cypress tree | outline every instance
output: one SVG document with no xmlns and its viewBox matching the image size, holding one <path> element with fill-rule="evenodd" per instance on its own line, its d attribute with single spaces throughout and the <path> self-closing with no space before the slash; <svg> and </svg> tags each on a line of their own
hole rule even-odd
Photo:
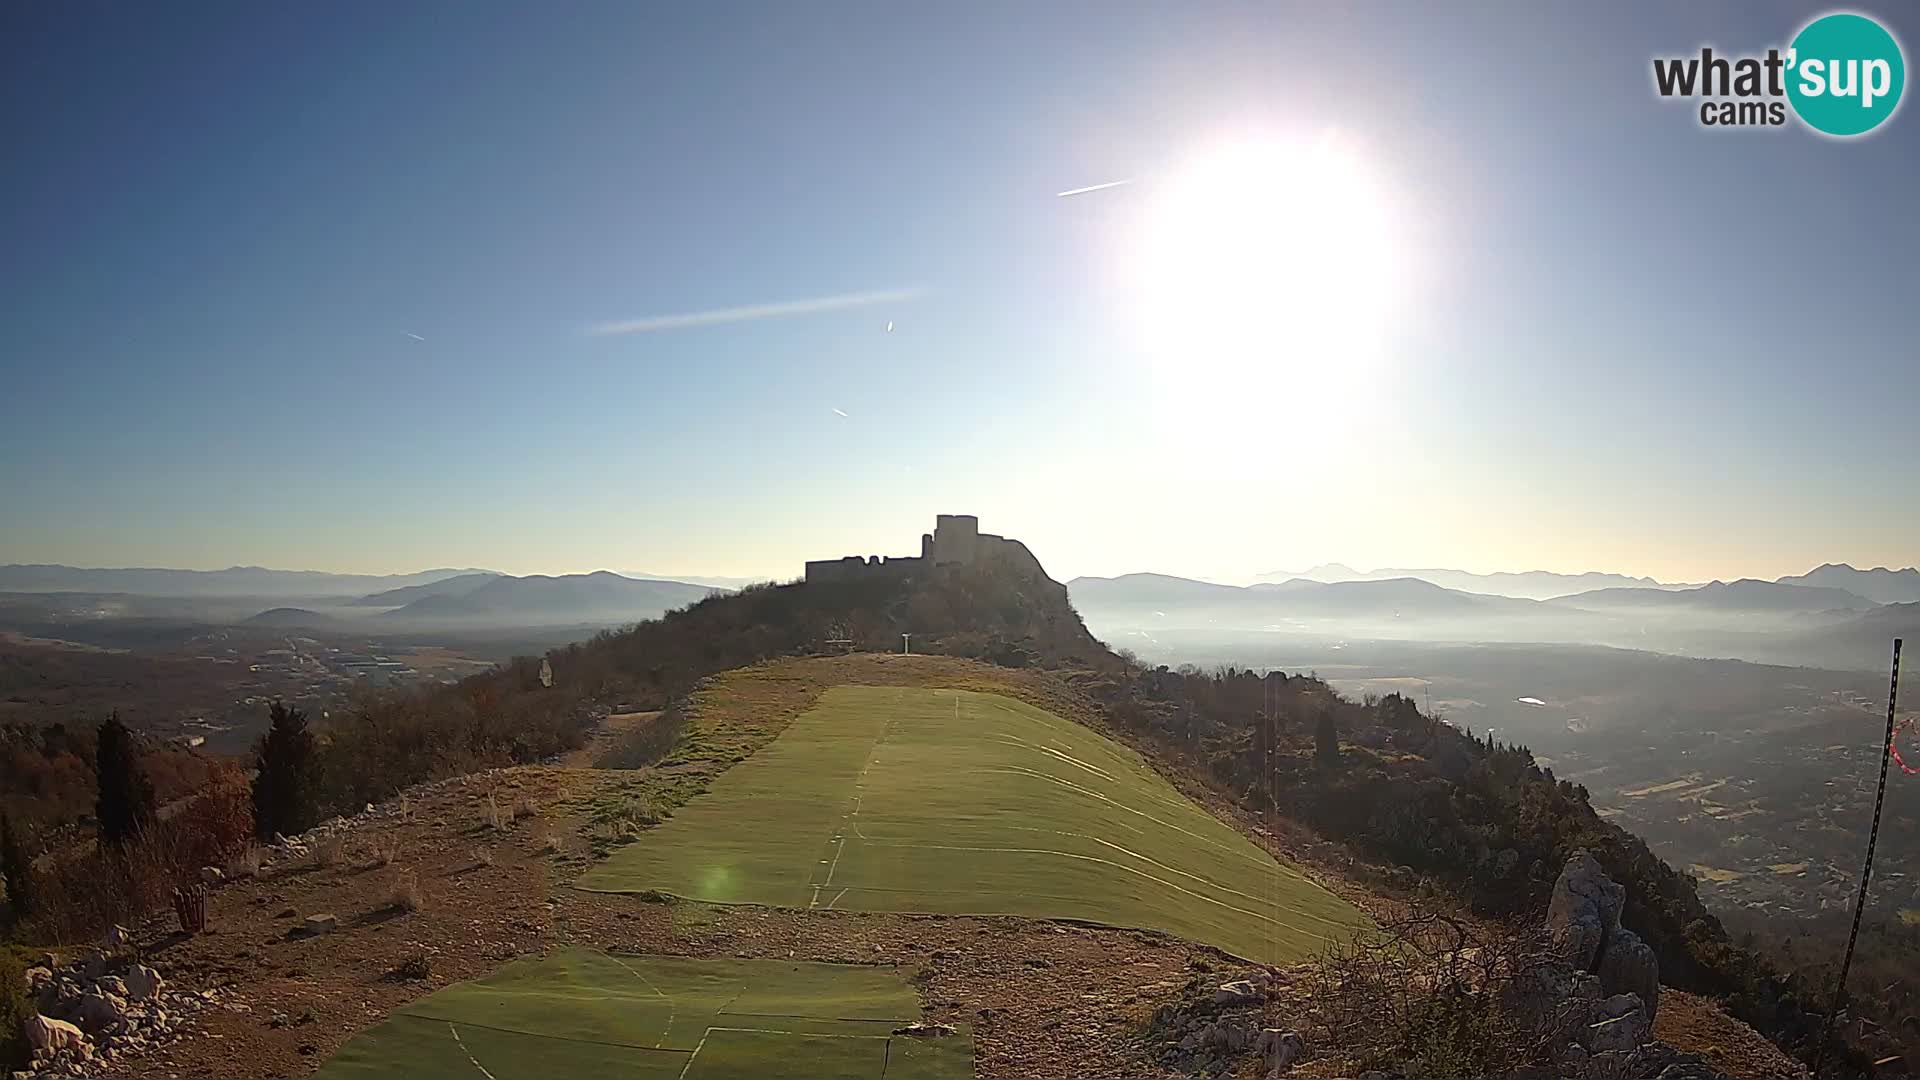
<svg viewBox="0 0 1920 1080">
<path fill-rule="evenodd" d="M 98 787 L 96 814 L 99 838 L 104 845 L 119 846 L 136 835 L 156 818 L 156 801 L 154 789 L 139 760 L 133 734 L 121 721 L 115 711 L 99 728 L 96 756 L 96 776 Z"/>
<path fill-rule="evenodd" d="M 270 841 L 276 833 L 292 836 L 312 828 L 319 818 L 313 736 L 303 710 L 291 709 L 277 701 L 270 706 L 270 728 L 256 746 L 256 772 L 252 787 L 256 833 L 261 840 Z"/>
</svg>

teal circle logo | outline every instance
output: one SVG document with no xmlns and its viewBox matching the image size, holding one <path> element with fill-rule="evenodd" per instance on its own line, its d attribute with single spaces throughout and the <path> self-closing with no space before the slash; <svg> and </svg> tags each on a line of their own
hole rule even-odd
<svg viewBox="0 0 1920 1080">
<path fill-rule="evenodd" d="M 1787 95 L 1797 115 L 1812 128 L 1830 136 L 1849 137 L 1867 133 L 1886 121 L 1897 109 L 1904 87 L 1904 59 L 1897 40 L 1874 19 L 1851 13 L 1833 13 L 1815 20 L 1802 29 L 1790 44 Z"/>
</svg>

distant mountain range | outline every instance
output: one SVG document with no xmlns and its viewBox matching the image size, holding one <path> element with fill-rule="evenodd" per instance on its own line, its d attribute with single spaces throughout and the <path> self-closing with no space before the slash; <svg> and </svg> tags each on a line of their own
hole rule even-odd
<svg viewBox="0 0 1920 1080">
<path fill-rule="evenodd" d="M 1825 564 L 1806 574 L 1779 578 L 1778 583 L 1838 588 L 1880 604 L 1903 604 L 1920 603 L 1920 569 L 1910 567 L 1896 571 L 1881 567 L 1863 570 L 1844 564 Z"/>
<path fill-rule="evenodd" d="M 472 591 L 502 575 L 491 572 L 478 572 L 454 576 L 426 584 L 406 586 L 363 596 L 351 601 L 353 606 L 377 607 L 400 607 L 431 596 L 458 596 Z"/>
<path fill-rule="evenodd" d="M 622 576 L 634 579 L 675 581 L 708 586 L 731 591 L 740 589 L 749 585 L 765 583 L 774 580 L 768 576 L 747 577 L 666 574 L 636 571 L 618 571 Z"/>
<path fill-rule="evenodd" d="M 1574 593 L 1614 587 L 1640 587 L 1658 589 L 1678 589 L 1692 586 L 1667 584 L 1652 579 L 1597 572 L 1567 574 L 1539 571 L 1481 574 L 1449 569 L 1383 569 L 1361 572 L 1339 563 L 1326 563 L 1298 573 L 1278 571 L 1258 576 L 1258 583 L 1275 583 L 1301 579 L 1326 583 L 1414 578 L 1459 591 L 1514 598 L 1543 600 Z"/>
<path fill-rule="evenodd" d="M 1118 613 L 1123 611 L 1176 620 L 1198 616 L 1204 621 L 1221 622 L 1237 617 L 1266 621 L 1294 618 L 1415 617 L 1474 615 L 1529 614 L 1542 606 L 1537 601 L 1464 592 L 1414 578 L 1345 581 L 1329 583 L 1301 579 L 1239 587 L 1155 574 L 1131 574 L 1113 578 L 1081 577 L 1068 582 L 1069 596 L 1082 612 Z"/>
<path fill-rule="evenodd" d="M 492 572 L 445 568 L 397 575 L 355 575 L 310 571 L 239 567 L 210 571 L 152 568 L 94 569 L 45 564 L 0 566 L 0 592 L 55 592 L 100 593 L 191 598 L 228 597 L 352 597 L 383 590 L 429 584 L 461 575 Z"/>
<path fill-rule="evenodd" d="M 1205 611 L 1215 618 L 1227 611 L 1286 617 L 1332 617 L 1388 614 L 1399 617 L 1482 616 L 1531 616 L 1575 612 L 1647 615 L 1697 613 L 1709 614 L 1858 612 L 1876 608 L 1875 602 L 1839 588 L 1774 583 L 1748 579 L 1695 586 L 1604 588 L 1541 600 L 1475 593 L 1446 587 L 1418 578 L 1369 579 L 1326 583 L 1303 578 L 1238 587 L 1156 574 L 1131 574 L 1113 578 L 1081 577 L 1067 583 L 1074 603 L 1087 609 L 1151 609 L 1159 613 Z"/>
<path fill-rule="evenodd" d="M 1095 634 L 1158 638 L 1171 632 L 1188 640 L 1227 640 L 1234 635 L 1274 633 L 1370 640 L 1586 643 L 1708 657 L 1738 656 L 1763 662 L 1868 669 L 1883 662 L 1891 635 L 1920 636 L 1920 602 L 1883 606 L 1843 588 L 1749 580 L 1680 587 L 1608 587 L 1542 600 L 1473 593 L 1414 578 L 1321 582 L 1303 578 L 1238 587 L 1154 574 L 1132 574 L 1111 578 L 1080 577 L 1068 583 L 1071 599 Z"/>
<path fill-rule="evenodd" d="M 1739 612 L 1816 612 L 1842 610 L 1855 611 L 1877 607 L 1874 602 L 1845 589 L 1743 579 L 1678 589 L 1610 588 L 1564 596 L 1551 601 L 1555 605 L 1589 610 L 1640 609 Z"/>
<path fill-rule="evenodd" d="M 1566 574 L 1542 571 L 1480 574 L 1450 569 L 1380 569 L 1362 572 L 1339 563 L 1326 563 L 1301 572 L 1276 571 L 1258 576 L 1257 583 L 1281 583 L 1292 579 L 1327 583 L 1415 578 L 1460 591 L 1500 596 L 1545 600 L 1610 589 L 1635 589 L 1674 592 L 1701 588 L 1703 583 L 1668 583 L 1649 578 L 1597 572 Z M 1864 570 L 1849 565 L 1829 563 L 1804 574 L 1779 577 L 1773 584 L 1827 588 L 1844 591 L 1877 604 L 1920 602 L 1920 569 L 1911 567 L 1895 571 L 1882 567 Z"/>
<path fill-rule="evenodd" d="M 455 582 L 438 583 L 397 608 L 379 616 L 383 620 L 412 623 L 479 623 L 528 626 L 602 622 L 611 624 L 652 618 L 724 590 L 685 582 L 635 579 L 603 571 L 590 574 L 515 577 L 511 576 L 467 575 L 457 581 L 470 587 L 458 588 Z M 392 599 L 392 591 L 381 595 Z"/>
<path fill-rule="evenodd" d="M 1851 619 L 1799 635 L 1794 647 L 1802 663 L 1840 667 L 1884 665 L 1890 657 L 1890 641 L 1895 638 L 1904 638 L 1907 644 L 1907 656 L 1902 665 L 1910 675 L 1914 669 L 1913 653 L 1920 638 L 1920 602 L 1890 604 L 1874 608 Z"/>
</svg>

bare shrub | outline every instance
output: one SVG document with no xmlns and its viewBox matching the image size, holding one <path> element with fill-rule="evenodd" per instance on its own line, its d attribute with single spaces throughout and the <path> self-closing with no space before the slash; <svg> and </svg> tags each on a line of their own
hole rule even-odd
<svg viewBox="0 0 1920 1080">
<path fill-rule="evenodd" d="M 393 981 L 419 981 L 429 979 L 432 973 L 430 956 L 425 951 L 411 953 L 405 957 L 392 969 L 388 972 L 388 978 Z"/>
<path fill-rule="evenodd" d="M 229 878 L 239 880 L 250 880 L 260 877 L 264 860 L 264 851 L 259 846 L 250 844 L 226 865 L 226 874 Z"/>
<path fill-rule="evenodd" d="M 497 831 L 505 828 L 509 820 L 503 813 L 493 793 L 489 792 L 486 798 L 482 818 L 482 822 L 486 827 Z"/>
<path fill-rule="evenodd" d="M 1416 910 L 1372 933 L 1330 948 L 1310 965 L 1307 990 L 1322 1043 L 1345 1051 L 1364 1068 L 1399 1069 L 1415 1076 L 1500 1075 L 1521 1067 L 1545 1063 L 1571 1032 L 1571 1021 L 1557 1005 L 1528 992 L 1529 981 L 1551 966 L 1553 953 L 1542 929 L 1488 928 L 1465 918 L 1429 910 Z"/>
<path fill-rule="evenodd" d="M 495 861 L 492 849 L 484 845 L 474 847 L 472 854 L 474 864 L 479 867 L 491 867 Z"/>
<path fill-rule="evenodd" d="M 401 870 L 395 877 L 389 896 L 388 909 L 406 912 L 416 912 L 424 908 L 424 898 L 417 875 L 413 870 Z"/>
<path fill-rule="evenodd" d="M 382 868 L 389 866 L 399 857 L 399 843 L 396 837 L 388 837 L 375 837 L 369 848 L 369 862 L 373 867 Z"/>
<path fill-rule="evenodd" d="M 535 817 L 538 813 L 538 806 L 531 796 L 521 795 L 514 800 L 512 808 L 512 816 L 515 821 Z"/>
<path fill-rule="evenodd" d="M 203 866 L 223 866 L 244 855 L 252 841 L 251 801 L 243 777 L 236 768 L 216 771 L 211 787 L 164 820 L 150 822 L 119 846 L 100 846 L 78 853 L 53 853 L 36 876 L 34 935 L 51 941 L 88 941 L 113 924 L 125 923 L 170 906 L 175 888 L 197 884 Z"/>
<path fill-rule="evenodd" d="M 335 867 L 342 862 L 345 851 L 345 841 L 337 835 L 329 835 L 317 839 L 310 850 L 311 865 L 316 869 L 325 869 Z"/>
</svg>

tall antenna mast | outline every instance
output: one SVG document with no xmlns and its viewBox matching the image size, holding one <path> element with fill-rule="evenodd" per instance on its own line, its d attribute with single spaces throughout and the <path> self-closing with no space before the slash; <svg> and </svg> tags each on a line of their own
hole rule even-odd
<svg viewBox="0 0 1920 1080">
<path fill-rule="evenodd" d="M 1862 873 L 1854 906 L 1852 925 L 1833 993 L 1829 1012 L 1821 1027 L 1813 1064 L 1813 1077 L 1818 1080 L 1824 1059 L 1832 1025 L 1846 1001 L 1846 981 L 1854 952 L 1868 890 L 1885 795 L 1889 766 L 1894 753 L 1895 720 L 1902 638 L 1893 640 L 1892 667 L 1887 705 L 1885 738 L 1882 745 L 1879 780 Z"/>
</svg>

